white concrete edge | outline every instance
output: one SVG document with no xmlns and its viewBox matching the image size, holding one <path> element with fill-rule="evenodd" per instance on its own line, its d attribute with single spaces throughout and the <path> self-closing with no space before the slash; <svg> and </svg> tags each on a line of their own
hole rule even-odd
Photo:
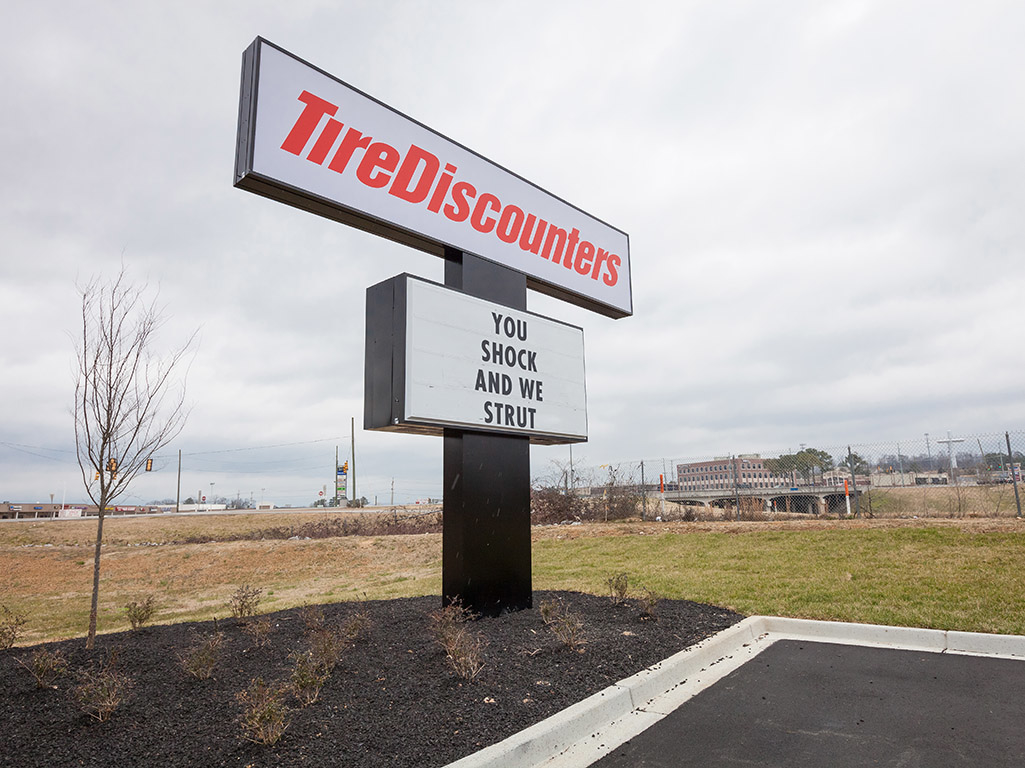
<svg viewBox="0 0 1025 768">
<path fill-rule="evenodd" d="M 943 630 L 807 620 L 778 617 L 753 617 L 761 620 L 760 626 L 773 640 L 790 639 L 944 653 L 953 653 L 1025 660 L 1025 636 L 977 633 Z"/>
<path fill-rule="evenodd" d="M 655 723 L 706 688 L 732 672 L 778 640 L 834 643 L 942 653 L 951 653 L 1025 660 L 1025 636 L 989 634 L 759 616 L 748 618 L 500 742 L 450 764 L 445 768 L 480 768 L 497 765 L 509 768 L 585 768 Z"/>
</svg>

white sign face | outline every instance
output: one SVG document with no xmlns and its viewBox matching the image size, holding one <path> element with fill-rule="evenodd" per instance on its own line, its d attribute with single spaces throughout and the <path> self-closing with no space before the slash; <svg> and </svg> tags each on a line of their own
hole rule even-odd
<svg viewBox="0 0 1025 768">
<path fill-rule="evenodd" d="M 236 159 L 236 185 L 319 214 L 331 217 L 440 255 L 447 245 L 526 274 L 530 287 L 616 318 L 633 314 L 628 236 L 525 180 L 259 38 L 244 56 L 238 152 Z"/>
<path fill-rule="evenodd" d="M 410 422 L 581 441 L 587 438 L 586 402 L 582 329 L 526 312 L 515 310 L 424 281 L 410 278 L 407 283 L 405 419 Z"/>
</svg>

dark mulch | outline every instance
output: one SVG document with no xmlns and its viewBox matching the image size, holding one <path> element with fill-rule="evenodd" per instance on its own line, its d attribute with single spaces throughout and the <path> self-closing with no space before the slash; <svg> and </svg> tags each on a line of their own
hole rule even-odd
<svg viewBox="0 0 1025 768">
<path fill-rule="evenodd" d="M 274 613 L 269 645 L 260 648 L 234 619 L 218 623 L 226 638 L 213 679 L 198 681 L 184 674 L 177 655 L 214 629 L 212 623 L 158 626 L 98 638 L 96 651 L 87 652 L 81 639 L 46 645 L 63 650 L 74 669 L 86 668 L 116 648 L 119 667 L 135 680 L 131 695 L 107 722 L 94 721 L 71 703 L 72 677 L 57 680 L 57 689 L 37 689 L 31 676 L 16 660 L 28 662 L 33 648 L 16 648 L 0 654 L 0 766 L 40 766 L 163 766 L 386 766 L 390 768 L 440 766 L 492 744 L 742 619 L 726 609 L 684 601 L 660 601 L 656 620 L 641 620 L 636 602 L 614 605 L 609 598 L 573 593 L 536 592 L 532 609 L 472 623 L 487 640 L 485 668 L 470 682 L 459 679 L 448 668 L 443 651 L 430 634 L 429 614 L 441 605 L 437 597 L 335 604 L 323 607 L 329 625 L 339 625 L 358 610 L 371 618 L 370 632 L 347 649 L 316 702 L 303 709 L 292 699 L 291 723 L 279 742 L 269 747 L 244 740 L 238 721 L 241 708 L 235 697 L 254 677 L 283 681 L 289 674 L 288 652 L 304 646 L 306 628 L 296 609 Z M 557 598 L 584 621 L 584 653 L 564 648 L 542 621 L 536 606 Z"/>
</svg>

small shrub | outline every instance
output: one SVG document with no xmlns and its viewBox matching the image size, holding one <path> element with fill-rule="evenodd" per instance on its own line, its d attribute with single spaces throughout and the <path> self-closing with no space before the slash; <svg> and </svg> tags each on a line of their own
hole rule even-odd
<svg viewBox="0 0 1025 768">
<path fill-rule="evenodd" d="M 543 623 L 547 625 L 554 619 L 557 605 L 554 601 L 545 601 L 540 604 L 539 611 Z"/>
<path fill-rule="evenodd" d="M 315 657 L 312 651 L 303 652 L 295 651 L 288 657 L 292 663 L 292 669 L 290 679 L 290 686 L 293 693 L 304 707 L 315 702 L 323 685 L 330 675 L 331 670 L 322 666 Z"/>
<path fill-rule="evenodd" d="M 627 573 L 623 572 L 608 578 L 606 582 L 610 590 L 612 602 L 617 605 L 622 603 L 626 600 L 629 588 L 629 578 Z"/>
<path fill-rule="evenodd" d="M 298 613 L 300 620 L 302 621 L 307 632 L 314 632 L 323 628 L 325 624 L 325 616 L 322 608 L 317 605 L 303 605 L 300 609 Z"/>
<path fill-rule="evenodd" d="M 334 668 L 340 658 L 345 645 L 345 640 L 338 632 L 330 628 L 325 627 L 309 635 L 309 652 L 315 664 L 330 673 Z"/>
<path fill-rule="evenodd" d="M 212 675 L 221 651 L 225 635 L 221 632 L 216 632 L 197 642 L 186 651 L 178 654 L 179 661 L 185 672 L 196 679 L 203 680 L 209 679 Z"/>
<path fill-rule="evenodd" d="M 543 622 L 549 627 L 560 643 L 572 650 L 583 652 L 582 646 L 585 641 L 583 635 L 583 621 L 562 604 L 554 601 L 544 601 L 539 608 Z"/>
<path fill-rule="evenodd" d="M 285 690 L 280 686 L 270 686 L 260 678 L 255 678 L 246 689 L 235 696 L 243 708 L 240 720 L 244 738 L 258 744 L 271 745 L 277 742 L 289 725 L 289 711 L 285 701 Z"/>
<path fill-rule="evenodd" d="M 358 611 L 349 616 L 342 625 L 342 635 L 350 642 L 355 642 L 365 637 L 371 627 L 372 623 L 368 614 L 362 611 Z"/>
<path fill-rule="evenodd" d="M 23 633 L 23 626 L 27 623 L 27 618 L 22 614 L 11 611 L 5 604 L 0 607 L 0 650 L 8 650 L 14 645 Z"/>
<path fill-rule="evenodd" d="M 530 502 L 531 520 L 532 524 L 557 524 L 588 519 L 592 519 L 595 515 L 596 504 L 589 498 L 572 493 L 567 493 L 564 489 L 555 487 L 532 489 Z"/>
<path fill-rule="evenodd" d="M 457 598 L 452 600 L 441 609 L 435 611 L 430 614 L 431 630 L 435 637 L 441 641 L 446 636 L 454 632 L 465 623 L 476 619 L 479 616 L 461 604 L 461 600 Z"/>
<path fill-rule="evenodd" d="M 661 599 L 661 595 L 651 589 L 642 588 L 637 598 L 640 611 L 640 618 L 643 620 L 657 620 L 657 604 Z"/>
<path fill-rule="evenodd" d="M 243 584 L 236 589 L 229 598 L 228 605 L 233 617 L 240 619 L 245 619 L 254 616 L 261 599 L 262 589 L 247 584 Z"/>
<path fill-rule="evenodd" d="M 29 663 L 19 659 L 18 663 L 28 670 L 35 680 L 37 688 L 56 688 L 55 681 L 69 672 L 68 660 L 60 650 L 52 651 L 40 648 L 32 652 Z"/>
<path fill-rule="evenodd" d="M 269 636 L 272 630 L 272 623 L 270 619 L 266 617 L 263 617 L 253 620 L 247 623 L 244 630 L 255 642 L 256 647 L 263 647 L 269 643 Z"/>
<path fill-rule="evenodd" d="M 133 601 L 128 603 L 124 608 L 125 612 L 133 630 L 137 630 L 150 621 L 154 614 L 156 609 L 155 598 L 151 595 L 149 595 L 141 601 Z"/>
<path fill-rule="evenodd" d="M 471 632 L 468 627 L 462 626 L 457 630 L 449 635 L 443 645 L 446 652 L 446 660 L 452 670 L 461 678 L 468 681 L 474 679 L 485 666 L 484 655 L 484 650 L 487 644 L 486 640 L 478 633 Z"/>
<path fill-rule="evenodd" d="M 467 624 L 478 616 L 463 605 L 457 598 L 441 609 L 430 614 L 431 630 L 437 641 L 446 653 L 446 661 L 454 672 L 460 677 L 466 680 L 472 680 L 484 667 L 483 651 L 487 643 L 481 635 L 471 632 Z"/>
<path fill-rule="evenodd" d="M 117 652 L 110 654 L 106 663 L 99 667 L 81 670 L 76 675 L 78 681 L 72 690 L 72 697 L 77 707 L 92 718 L 102 722 L 107 721 L 128 695 L 134 681 L 128 676 L 117 669 Z"/>
</svg>

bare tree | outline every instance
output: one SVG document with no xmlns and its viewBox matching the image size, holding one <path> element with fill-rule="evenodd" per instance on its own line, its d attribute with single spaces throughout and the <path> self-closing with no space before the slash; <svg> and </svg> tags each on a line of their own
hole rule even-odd
<svg viewBox="0 0 1025 768">
<path fill-rule="evenodd" d="M 96 280 L 78 288 L 82 298 L 82 334 L 78 344 L 74 412 L 77 456 L 87 493 L 99 510 L 94 557 L 92 598 L 86 648 L 94 648 L 96 629 L 103 522 L 110 503 L 123 494 L 150 458 L 179 434 L 189 413 L 185 403 L 184 375 L 179 382 L 177 372 L 196 336 L 195 331 L 182 346 L 161 357 L 153 356 L 154 338 L 166 319 L 154 300 L 147 301 L 144 296 L 146 287 L 130 284 L 123 268 L 111 282 Z"/>
</svg>

